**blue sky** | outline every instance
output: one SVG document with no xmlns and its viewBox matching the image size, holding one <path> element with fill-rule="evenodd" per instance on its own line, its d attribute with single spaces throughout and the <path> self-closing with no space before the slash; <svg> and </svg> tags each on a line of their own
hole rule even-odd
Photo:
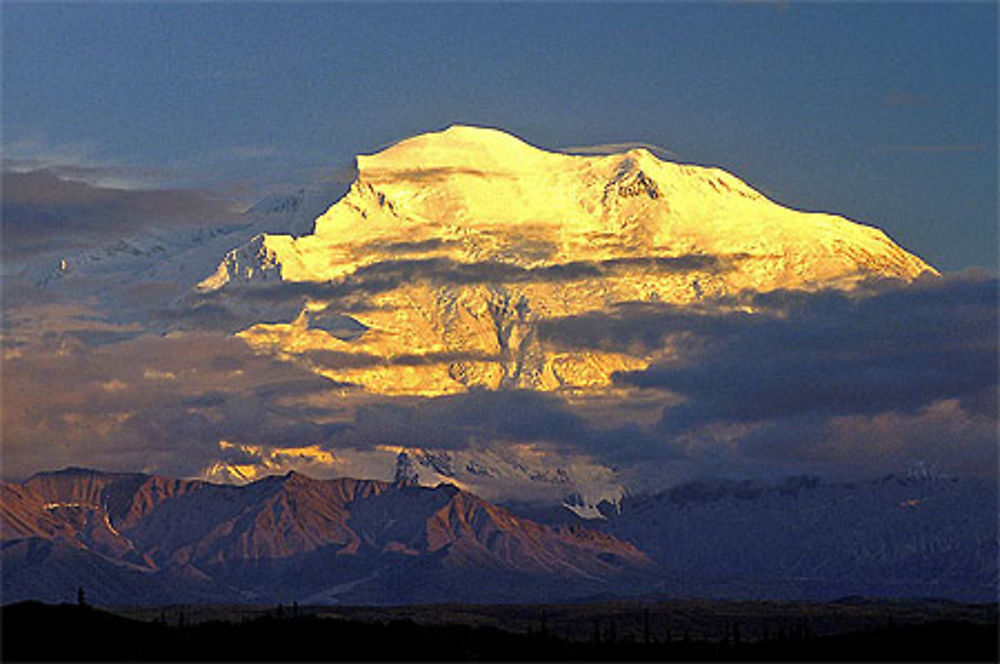
<svg viewBox="0 0 1000 664">
<path fill-rule="evenodd" d="M 40 4 L 3 3 L 2 135 L 5 158 L 99 167 L 123 167 L 148 185 L 212 188 L 249 201 L 268 188 L 311 181 L 397 139 L 459 122 L 503 127 L 540 146 L 550 148 L 640 140 L 666 147 L 685 161 L 720 165 L 791 207 L 832 211 L 884 228 L 894 239 L 945 271 L 975 266 L 997 269 L 997 7 L 996 3 L 884 4 L 725 3 L 709 4 L 228 4 Z"/>
</svg>

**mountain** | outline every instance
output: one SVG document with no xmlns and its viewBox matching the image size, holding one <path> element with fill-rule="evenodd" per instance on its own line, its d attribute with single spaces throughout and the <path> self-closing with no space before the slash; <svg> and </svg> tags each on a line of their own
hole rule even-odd
<svg viewBox="0 0 1000 664">
<path fill-rule="evenodd" d="M 662 161 L 644 148 L 597 158 L 542 151 L 500 130 L 455 126 L 405 140 L 377 154 L 357 157 L 358 175 L 347 194 L 317 219 L 312 234 L 300 236 L 262 234 L 230 252 L 198 288 L 203 295 L 251 297 L 282 298 L 302 306 L 294 320 L 260 322 L 239 333 L 254 348 L 298 359 L 320 374 L 379 394 L 440 395 L 474 388 L 609 389 L 613 371 L 646 368 L 655 358 L 647 352 L 568 351 L 538 334 L 538 322 L 598 311 L 626 302 L 662 302 L 682 305 L 719 301 L 742 293 L 787 289 L 848 288 L 869 277 L 909 281 L 934 269 L 894 244 L 882 231 L 831 214 L 798 212 L 779 205 L 724 170 Z"/>
<path fill-rule="evenodd" d="M 995 601 L 998 583 L 997 483 L 993 478 L 957 478 L 912 474 L 859 482 L 832 482 L 809 476 L 795 477 L 773 484 L 750 481 L 704 481 L 685 484 L 652 496 L 626 496 L 616 510 L 607 510 L 605 520 L 592 523 L 621 539 L 634 543 L 655 561 L 665 576 L 663 591 L 720 596 L 815 598 L 829 599 L 851 595 L 902 597 L 944 597 L 974 601 Z"/>
<path fill-rule="evenodd" d="M 613 382 L 612 375 L 676 358 L 683 349 L 670 335 L 656 348 L 640 342 L 588 348 L 558 339 L 559 324 L 598 315 L 605 318 L 671 305 L 697 312 L 753 311 L 746 294 L 781 289 L 849 288 L 869 278 L 911 280 L 934 269 L 897 246 L 880 231 L 831 214 L 797 212 L 776 203 L 721 169 L 665 161 L 643 147 L 601 157 L 545 152 L 499 130 L 456 126 L 403 141 L 376 154 L 358 156 L 357 177 L 346 193 L 332 186 L 265 197 L 236 223 L 139 237 L 117 238 L 102 247 L 54 258 L 23 278 L 95 309 L 118 329 L 86 333 L 91 344 L 194 329 L 236 334 L 258 354 L 328 378 L 346 405 L 343 422 L 351 422 L 353 405 L 388 398 L 467 396 L 481 389 L 555 392 L 574 406 L 586 400 L 588 413 L 618 412 L 623 395 L 639 404 L 635 390 Z M 377 442 L 387 471 L 396 452 L 405 451 L 416 461 L 423 482 L 450 482 L 491 500 L 523 489 L 557 502 L 566 498 L 584 516 L 596 516 L 600 500 L 618 501 L 626 484 L 618 472 L 590 460 L 541 458 L 529 447 L 483 440 L 472 449 L 457 449 L 446 441 L 402 444 L 391 435 Z M 221 460 L 204 467 L 205 479 L 240 481 L 256 476 Z M 663 409 L 646 409 L 627 424 L 650 427 Z M 36 316 L 32 294 L 22 312 L 28 321 Z M 388 477 L 387 473 L 365 469 L 357 474 Z M 273 441 L 258 441 L 262 455 Z"/>
<path fill-rule="evenodd" d="M 19 276 L 41 287 L 64 287 L 79 279 L 103 277 L 110 280 L 113 275 L 129 274 L 134 277 L 178 278 L 186 285 L 192 280 L 191 286 L 205 276 L 201 273 L 211 262 L 211 256 L 247 242 L 255 236 L 265 233 L 284 233 L 294 236 L 311 232 L 315 219 L 328 205 L 330 198 L 343 194 L 342 187 L 332 186 L 301 188 L 285 193 L 267 195 L 236 218 L 210 225 L 210 220 L 203 220 L 201 225 L 188 229 L 174 229 L 114 238 L 103 244 L 78 250 L 25 268 Z"/>
<path fill-rule="evenodd" d="M 648 576 L 649 560 L 632 545 L 601 532 L 577 526 L 553 527 L 529 521 L 447 484 L 432 488 L 367 480 L 343 479 L 320 481 L 295 473 L 269 477 L 241 487 L 139 474 L 120 474 L 77 469 L 35 475 L 21 484 L 3 484 L 0 506 L 4 559 L 3 600 L 34 599 L 68 599 L 81 584 L 98 603 L 138 603 L 176 601 L 299 601 L 305 603 L 389 603 L 444 600 L 503 601 L 533 597 L 538 599 L 573 598 L 611 588 L 626 590 Z"/>
<path fill-rule="evenodd" d="M 310 232 L 316 217 L 327 207 L 331 199 L 343 193 L 342 185 L 329 184 L 321 186 L 302 187 L 288 193 L 267 195 L 243 213 L 227 220 L 200 220 L 200 224 L 191 228 L 176 228 L 110 238 L 102 244 L 65 253 L 48 253 L 8 276 L 49 293 L 104 304 L 112 321 L 140 323 L 146 330 L 184 329 L 185 322 L 168 314 L 163 321 L 164 311 L 184 305 L 183 295 L 197 285 L 217 261 L 217 257 L 263 233 L 284 233 L 292 236 Z M 258 309 L 240 313 L 232 331 L 237 331 L 275 312 Z M 280 306 L 279 320 L 289 317 Z M 299 313 L 296 307 L 289 315 Z"/>
<path fill-rule="evenodd" d="M 0 486 L 4 602 L 32 599 L 71 601 L 80 585 L 97 604 L 195 602 L 354 604 L 394 604 L 449 601 L 482 602 L 562 601 L 646 593 L 754 599 L 834 599 L 847 596 L 932 597 L 969 601 L 992 601 L 998 588 L 997 485 L 990 479 L 909 476 L 848 483 L 803 476 L 772 483 L 715 480 L 688 483 L 654 495 L 626 496 L 617 506 L 603 505 L 602 518 L 583 521 L 570 511 L 534 511 L 545 525 L 446 484 L 418 487 L 402 473 L 397 483 L 351 479 L 315 480 L 295 472 L 237 486 L 138 474 L 67 469 Z"/>
</svg>

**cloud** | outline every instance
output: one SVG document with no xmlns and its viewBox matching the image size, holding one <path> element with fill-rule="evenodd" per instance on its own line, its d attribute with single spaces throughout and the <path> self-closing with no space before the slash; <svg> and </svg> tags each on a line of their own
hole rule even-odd
<svg viewBox="0 0 1000 664">
<path fill-rule="evenodd" d="M 316 409 L 308 401 L 324 394 L 343 392 L 344 384 L 328 380 L 290 362 L 256 354 L 240 340 L 223 335 L 199 333 L 173 334 L 164 337 L 148 335 L 104 345 L 67 344 L 61 336 L 28 338 L 13 355 L 5 355 L 3 369 L 2 411 L 4 475 L 17 477 L 52 466 L 79 465 L 128 470 L 142 469 L 184 476 L 198 475 L 216 456 L 220 439 L 294 447 L 302 440 L 325 443 L 342 427 L 330 420 L 330 409 Z"/>
<path fill-rule="evenodd" d="M 840 293 L 823 293 L 812 296 L 800 293 L 776 293 L 755 298 L 758 305 L 782 309 L 782 315 L 740 316 L 729 312 L 701 319 L 675 314 L 661 320 L 639 317 L 640 330 L 657 323 L 670 326 L 670 331 L 692 333 L 701 337 L 701 346 L 688 345 L 696 352 L 681 360 L 615 376 L 619 383 L 646 388 L 666 389 L 684 396 L 687 402 L 664 412 L 662 426 L 666 432 L 677 433 L 716 421 L 755 422 L 811 415 L 823 416 L 872 415 L 891 411 L 914 412 L 938 400 L 970 396 L 997 384 L 997 279 L 950 278 L 928 281 L 861 299 Z"/>
<path fill-rule="evenodd" d="M 446 240 L 438 238 L 431 238 L 426 240 L 416 241 L 386 242 L 380 241 L 372 242 L 362 247 L 360 252 L 374 252 L 394 254 L 416 254 L 431 253 L 438 250 L 461 245 L 459 240 Z"/>
<path fill-rule="evenodd" d="M 332 438 L 334 447 L 372 448 L 388 444 L 410 447 L 444 450 L 464 450 L 484 446 L 522 443 L 542 445 L 552 452 L 568 458 L 583 456 L 610 465 L 629 463 L 662 461 L 676 458 L 679 453 L 660 436 L 654 435 L 633 424 L 599 427 L 587 415 L 585 405 L 572 405 L 559 395 L 528 390 L 473 390 L 465 393 L 435 397 L 382 399 L 370 404 L 359 405 L 347 427 Z"/>
<path fill-rule="evenodd" d="M 419 354 L 403 354 L 387 358 L 369 354 L 318 349 L 305 351 L 300 355 L 316 368 L 324 370 L 335 370 L 398 366 L 423 366 L 435 364 L 449 364 L 459 362 L 496 362 L 501 360 L 500 356 L 477 352 L 466 352 L 450 351 Z"/>
<path fill-rule="evenodd" d="M 304 300 L 327 301 L 349 300 L 356 295 L 370 295 L 392 290 L 402 285 L 423 282 L 439 286 L 485 284 L 505 284 L 535 282 L 563 282 L 612 276 L 629 270 L 640 269 L 649 274 L 701 272 L 720 273 L 734 269 L 744 257 L 740 255 L 724 257 L 704 255 L 683 255 L 674 257 L 644 257 L 611 259 L 602 261 L 576 261 L 535 268 L 527 268 L 515 264 L 495 261 L 466 263 L 438 257 L 424 258 L 409 258 L 381 261 L 362 266 L 343 279 L 325 282 L 277 282 L 262 284 L 233 284 L 216 291 L 201 295 L 197 306 L 214 305 L 221 306 L 234 301 L 287 303 L 293 301 L 301 304 Z"/>
<path fill-rule="evenodd" d="M 324 302 L 339 315 L 367 311 L 372 308 L 371 296 L 414 283 L 427 283 L 438 287 L 472 285 L 496 285 L 538 282 L 559 283 L 606 277 L 638 269 L 648 274 L 683 274 L 691 272 L 720 273 L 734 269 L 744 257 L 738 255 L 723 257 L 700 255 L 683 255 L 674 257 L 623 258 L 600 261 L 577 261 L 536 268 L 527 268 L 515 264 L 498 262 L 464 263 L 445 258 L 409 258 L 381 261 L 363 266 L 344 278 L 325 282 L 291 282 L 231 283 L 218 290 L 202 293 L 190 293 L 173 304 L 152 314 L 153 319 L 172 329 L 225 331 L 233 333 L 260 322 L 289 322 L 297 316 L 307 301 Z M 553 330 L 561 324 L 550 325 Z"/>
<path fill-rule="evenodd" d="M 358 408 L 351 433 L 346 440 L 356 445 L 396 444 L 415 447 L 462 448 L 477 440 L 487 441 L 498 438 L 513 441 L 559 441 L 582 436 L 587 429 L 582 420 L 570 412 L 558 398 L 544 393 L 519 390 L 490 391 L 478 390 L 467 393 L 415 400 L 411 403 L 388 401 Z"/>
<path fill-rule="evenodd" d="M 149 188 L 170 173 L 161 168 L 112 165 L 99 165 L 53 161 L 38 157 L 26 159 L 12 159 L 6 158 L 2 160 L 2 172 L 27 174 L 41 172 L 50 174 L 62 180 L 86 184 L 93 187 L 125 190 Z"/>
<path fill-rule="evenodd" d="M 576 146 L 560 148 L 559 152 L 572 155 L 593 156 L 604 156 L 624 153 L 636 149 L 645 149 L 661 160 L 677 161 L 681 158 L 669 149 L 653 144 L 641 142 L 620 142 L 582 146 Z"/>
<path fill-rule="evenodd" d="M 24 345 L 4 361 L 2 409 L 4 475 L 16 479 L 46 468 L 74 465 L 197 477 L 226 455 L 220 455 L 220 440 L 241 446 L 257 446 L 279 455 L 284 451 L 311 447 L 334 455 L 372 453 L 387 445 L 455 450 L 519 443 L 537 444 L 568 459 L 588 458 L 611 464 L 668 458 L 675 452 L 633 424 L 595 426 L 585 407 L 571 405 L 559 395 L 529 391 L 477 391 L 434 398 L 383 397 L 316 375 L 307 365 L 321 361 L 353 365 L 385 364 L 379 357 L 347 357 L 319 350 L 293 362 L 255 353 L 239 339 L 213 333 L 174 333 L 164 336 L 147 335 L 101 344 L 65 343 L 63 336 L 24 336 Z M 391 363 L 407 365 L 488 358 L 455 353 L 394 357 Z"/>
<path fill-rule="evenodd" d="M 122 189 L 88 183 L 87 178 L 98 182 L 109 169 L 63 166 L 31 171 L 4 170 L 2 174 L 3 199 L 0 214 L 4 242 L 3 251 L 4 259 L 19 258 L 51 251 L 103 243 L 130 234 L 175 226 L 191 227 L 236 218 L 232 202 L 203 191 L 176 189 Z"/>
<path fill-rule="evenodd" d="M 754 324 L 758 320 L 751 314 L 740 312 L 721 312 L 714 307 L 682 306 L 656 302 L 627 302 L 614 305 L 606 312 L 590 312 L 583 314 L 543 320 L 538 323 L 538 335 L 545 341 L 567 349 L 596 350 L 631 353 L 641 355 L 663 348 L 669 340 L 676 344 L 685 344 L 689 353 L 699 344 L 729 333 L 740 326 Z"/>
<path fill-rule="evenodd" d="M 824 418 L 809 415 L 776 421 L 752 430 L 739 441 L 739 454 L 769 466 L 790 467 L 807 463 L 810 470 L 852 478 L 903 471 L 909 468 L 923 467 L 939 473 L 963 475 L 994 475 L 997 470 L 997 423 L 995 415 L 969 411 L 960 400 L 942 399 L 931 403 L 915 412 L 886 412 L 875 415 L 853 415 Z M 996 391 L 988 389 L 977 394 L 984 398 L 996 398 Z"/>
<path fill-rule="evenodd" d="M 364 169 L 365 180 L 376 184 L 383 179 L 391 181 L 406 180 L 413 182 L 432 184 L 440 183 L 457 176 L 497 179 L 510 178 L 510 172 L 495 172 L 463 167 L 433 167 L 413 169 L 405 169 L 368 167 Z"/>
</svg>

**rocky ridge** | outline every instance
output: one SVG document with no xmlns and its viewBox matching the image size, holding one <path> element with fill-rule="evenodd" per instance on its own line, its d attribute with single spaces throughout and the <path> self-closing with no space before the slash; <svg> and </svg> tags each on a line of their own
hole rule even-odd
<svg viewBox="0 0 1000 664">
<path fill-rule="evenodd" d="M 371 480 L 315 480 L 297 473 L 268 477 L 241 487 L 139 474 L 114 474 L 78 468 L 36 475 L 23 483 L 3 483 L 0 513 L 5 557 L 4 594 L 25 592 L 25 585 L 45 570 L 46 560 L 74 557 L 135 583 L 136 578 L 165 586 L 176 579 L 184 592 L 197 592 L 217 598 L 271 599 L 292 583 L 296 598 L 324 603 L 351 597 L 359 601 L 386 601 L 386 592 L 413 599 L 445 592 L 435 582 L 449 587 L 458 580 L 493 576 L 497 579 L 465 594 L 489 597 L 502 592 L 497 580 L 523 592 L 539 577 L 543 585 L 561 581 L 587 587 L 640 574 L 650 566 L 647 558 L 633 546 L 602 532 L 577 526 L 552 527 L 524 519 L 453 486 L 424 487 Z M 411 584 L 399 579 L 412 570 Z"/>
</svg>

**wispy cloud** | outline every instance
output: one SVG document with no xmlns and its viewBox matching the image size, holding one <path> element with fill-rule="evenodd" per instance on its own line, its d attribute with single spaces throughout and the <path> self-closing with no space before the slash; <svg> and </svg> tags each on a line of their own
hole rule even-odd
<svg viewBox="0 0 1000 664">
<path fill-rule="evenodd" d="M 559 152 L 575 155 L 590 156 L 602 156 L 622 153 L 637 149 L 645 149 L 657 157 L 664 160 L 679 160 L 680 158 L 678 154 L 664 147 L 653 144 L 641 142 L 621 142 L 579 146 L 559 148 Z"/>
<path fill-rule="evenodd" d="M 28 174 L 38 172 L 48 173 L 64 181 L 77 182 L 100 188 L 121 190 L 148 189 L 156 186 L 157 182 L 169 176 L 169 171 L 161 168 L 112 165 L 93 165 L 74 163 L 61 163 L 43 159 L 11 159 L 5 158 L 2 162 L 2 171 L 6 173 Z"/>
<path fill-rule="evenodd" d="M 735 269 L 744 258 L 740 255 L 718 257 L 698 254 L 672 257 L 643 257 L 611 259 L 600 261 L 575 261 L 536 268 L 528 268 L 510 263 L 496 262 L 466 263 L 438 257 L 415 258 L 381 261 L 363 266 L 345 278 L 326 282 L 274 282 L 226 287 L 217 291 L 191 295 L 180 300 L 173 307 L 156 313 L 158 320 L 170 321 L 175 329 L 210 329 L 234 332 L 260 321 L 262 316 L 273 322 L 288 322 L 298 314 L 306 300 L 325 302 L 341 313 L 370 310 L 372 295 L 391 291 L 406 284 L 427 283 L 436 286 L 456 286 L 481 284 L 560 283 L 611 276 L 639 268 L 648 274 L 683 274 L 691 272 L 723 273 Z M 431 252 L 441 245 L 435 242 L 424 243 L 416 242 L 385 246 L 384 251 Z M 560 324 L 545 322 L 543 333 L 558 337 Z M 597 328 L 605 323 L 600 319 Z"/>
</svg>

